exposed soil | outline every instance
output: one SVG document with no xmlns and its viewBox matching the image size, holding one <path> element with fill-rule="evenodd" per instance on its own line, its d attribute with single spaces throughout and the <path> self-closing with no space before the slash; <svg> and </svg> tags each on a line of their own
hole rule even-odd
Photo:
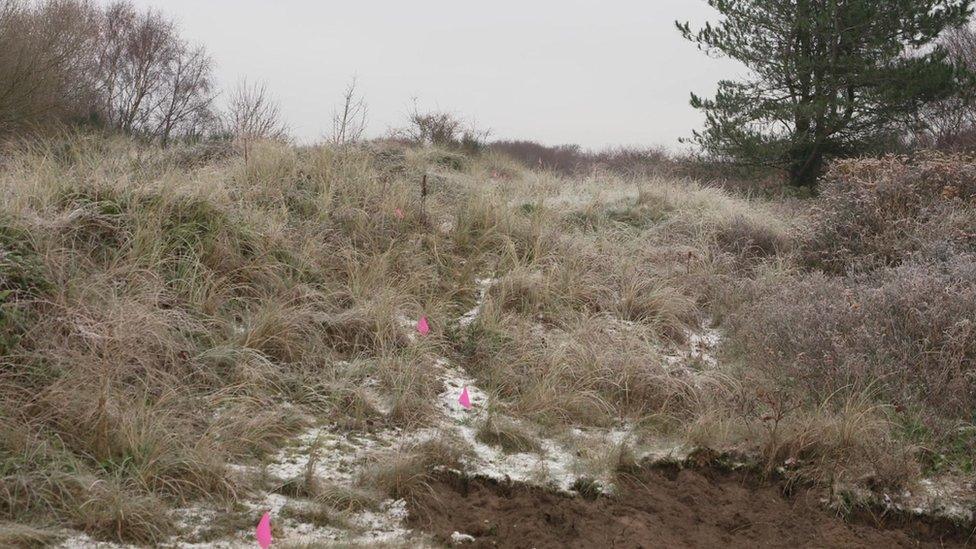
<svg viewBox="0 0 976 549">
<path fill-rule="evenodd" d="M 558 494 L 519 483 L 504 484 L 488 479 L 443 474 L 432 482 L 434 501 L 410 504 L 412 526 L 432 533 L 441 542 L 450 545 L 454 531 L 475 537 L 471 547 L 522 547 L 527 548 L 578 547 L 965 547 L 970 540 L 969 533 L 946 525 L 906 520 L 902 517 L 873 517 L 866 513 L 851 524 L 821 506 L 815 493 L 801 488 L 787 497 L 778 486 L 759 483 L 754 476 L 743 473 L 726 473 L 708 469 L 697 470 L 676 468 L 643 469 L 624 483 L 618 496 L 589 499 Z"/>
</svg>

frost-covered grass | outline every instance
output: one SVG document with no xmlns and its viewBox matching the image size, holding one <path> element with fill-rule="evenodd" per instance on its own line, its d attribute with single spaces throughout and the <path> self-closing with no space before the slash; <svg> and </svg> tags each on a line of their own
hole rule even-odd
<svg viewBox="0 0 976 549">
<path fill-rule="evenodd" d="M 529 482 L 569 492 L 582 478 L 612 492 L 617 469 L 650 458 L 680 457 L 696 443 L 762 454 L 773 466 L 792 458 L 819 474 L 860 477 L 878 452 L 899 449 L 883 407 L 858 399 L 793 407 L 788 386 L 743 381 L 741 364 L 723 357 L 722 317 L 737 308 L 734 283 L 786 261 L 796 243 L 786 211 L 691 182 L 598 175 L 573 180 L 528 170 L 491 153 L 455 162 L 457 154 L 377 142 L 343 150 L 256 143 L 246 163 L 236 152 L 182 147 L 160 151 L 120 139 L 76 136 L 6 150 L 0 182 L 0 515 L 0 539 L 65 537 L 68 548 L 91 542 L 245 546 L 261 513 L 272 510 L 275 537 L 285 544 L 427 542 L 402 523 L 405 499 L 424 498 L 431 474 L 439 469 Z M 423 337 L 414 328 L 420 315 L 429 317 L 431 333 Z M 467 386 L 474 407 L 464 410 L 456 399 Z M 421 204 L 418 183 L 426 173 L 431 193 Z M 885 478 L 911 476 L 890 464 Z"/>
</svg>

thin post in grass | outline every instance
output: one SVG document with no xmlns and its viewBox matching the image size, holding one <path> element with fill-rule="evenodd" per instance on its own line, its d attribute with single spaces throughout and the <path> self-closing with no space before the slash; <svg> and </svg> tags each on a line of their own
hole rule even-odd
<svg viewBox="0 0 976 549">
<path fill-rule="evenodd" d="M 423 222 L 425 226 L 428 225 L 428 220 L 426 206 L 426 201 L 428 193 L 428 177 L 425 173 L 422 178 L 420 187 L 421 193 L 421 213 Z"/>
<path fill-rule="evenodd" d="M 111 457 L 111 448 L 109 438 L 109 427 L 108 406 L 107 406 L 109 395 L 109 378 L 106 373 L 103 377 L 102 384 L 97 403 L 95 415 L 96 419 L 95 428 L 94 453 L 97 460 L 104 461 Z"/>
</svg>

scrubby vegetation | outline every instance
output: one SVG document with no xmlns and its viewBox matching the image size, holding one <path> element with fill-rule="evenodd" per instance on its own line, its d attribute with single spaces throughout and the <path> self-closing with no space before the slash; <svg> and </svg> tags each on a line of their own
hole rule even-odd
<svg viewBox="0 0 976 549">
<path fill-rule="evenodd" d="M 276 537 L 292 525 L 363 534 L 393 517 L 393 543 L 440 503 L 436 490 L 482 473 L 504 491 L 521 481 L 599 501 L 617 485 L 640 483 L 649 460 L 747 468 L 761 477 L 829 489 L 868 490 L 900 513 L 921 479 L 973 484 L 976 430 L 976 158 L 969 153 L 976 101 L 965 84 L 974 65 L 968 0 L 944 0 L 901 10 L 874 0 L 790 12 L 775 2 L 712 2 L 729 20 L 688 37 L 741 58 L 746 40 L 815 41 L 834 35 L 847 57 L 847 72 L 821 48 L 774 60 L 778 85 L 798 96 L 787 105 L 745 100 L 742 85 L 724 82 L 716 101 L 695 100 L 709 115 L 702 156 L 633 147 L 593 151 L 514 140 L 489 142 L 487 133 L 452 112 L 413 110 L 406 127 L 366 140 L 366 102 L 350 83 L 326 144 L 295 146 L 266 85 L 241 81 L 224 112 L 217 108 L 208 54 L 182 40 L 175 25 L 160 14 L 81 0 L 0 1 L 0 546 L 106 541 L 144 545 L 237 539 L 265 509 L 274 509 Z M 941 80 L 929 89 L 879 87 L 878 73 L 912 84 L 933 70 Z M 748 84 L 765 95 L 767 56 L 754 56 L 764 77 Z M 785 168 L 802 190 L 787 190 L 772 167 Z M 777 28 L 758 35 L 751 24 L 772 14 Z M 906 60 L 903 45 L 942 45 Z M 879 88 L 893 96 L 866 97 L 846 89 Z M 805 92 L 810 75 L 830 81 Z"/>
<path fill-rule="evenodd" d="M 969 471 L 976 444 L 972 423 L 976 422 L 976 373 L 973 369 L 976 338 L 972 326 L 976 318 L 976 287 L 974 193 L 976 163 L 971 157 L 923 154 L 915 158 L 900 157 L 838 162 L 830 171 L 821 199 L 812 206 L 795 260 L 768 267 L 760 275 L 738 286 L 743 304 L 728 317 L 729 343 L 750 367 L 768 372 L 798 398 L 816 401 L 861 393 L 872 401 L 890 407 L 890 418 L 930 456 L 928 466 L 942 466 L 946 456 L 939 456 L 945 447 Z"/>
<path fill-rule="evenodd" d="M 615 174 L 624 177 L 679 179 L 689 179 L 705 182 L 710 186 L 718 186 L 738 193 L 759 196 L 780 196 L 788 192 L 781 184 L 781 176 L 774 170 L 707 158 L 699 155 L 673 152 L 654 147 L 612 147 L 594 151 L 584 149 L 577 145 L 565 145 L 549 146 L 526 140 L 495 140 L 484 147 L 518 161 L 527 169 L 550 171 L 565 177 L 582 176 L 605 173 Z"/>
<path fill-rule="evenodd" d="M 971 469 L 974 382 L 972 161 L 962 156 L 838 163 L 821 199 L 810 205 L 751 202 L 692 182 L 599 175 L 566 179 L 525 169 L 499 154 L 464 155 L 460 165 L 442 163 L 443 150 L 378 142 L 356 147 L 295 147 L 260 142 L 248 156 L 201 146 L 159 150 L 122 139 L 76 136 L 7 147 L 1 183 L 0 263 L 2 371 L 2 515 L 26 535 L 44 537 L 50 524 L 66 525 L 104 539 L 153 543 L 175 532 L 171 510 L 199 500 L 235 502 L 254 493 L 253 480 L 228 465 L 259 462 L 303 428 L 323 422 L 358 432 L 389 425 L 412 429 L 430 424 L 441 383 L 431 367 L 438 357 L 453 356 L 490 396 L 493 410 L 547 430 L 636 423 L 644 436 L 678 437 L 692 443 L 757 452 L 773 466 L 789 462 L 814 478 L 854 478 L 870 472 L 889 485 L 909 482 L 921 468 Z M 364 489 L 422 497 L 428 465 L 457 462 L 441 444 L 394 456 L 363 477 Z M 712 317 L 727 334 L 721 364 L 677 368 L 667 355 Z M 539 451 L 533 430 L 493 417 L 477 435 L 511 452 Z M 341 488 L 308 487 L 318 505 L 360 505 Z M 491 277 L 478 317 L 463 327 L 453 322 L 474 304 L 483 277 Z M 431 337 L 409 338 L 406 326 L 423 313 L 431 319 Z M 373 379 L 390 409 L 381 409 L 364 387 Z M 418 183 L 426 173 L 430 190 L 422 203 Z"/>
</svg>

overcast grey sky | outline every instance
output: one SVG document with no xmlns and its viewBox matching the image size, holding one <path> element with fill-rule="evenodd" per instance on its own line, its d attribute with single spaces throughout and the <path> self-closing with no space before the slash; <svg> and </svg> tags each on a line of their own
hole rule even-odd
<svg viewBox="0 0 976 549">
<path fill-rule="evenodd" d="M 492 131 L 492 138 L 527 138 L 549 144 L 576 143 L 595 148 L 611 145 L 663 145 L 677 148 L 677 140 L 701 124 L 701 116 L 687 104 L 690 90 L 711 95 L 718 80 L 741 72 L 728 60 L 709 59 L 680 37 L 674 27 L 674 19 L 703 22 L 715 15 L 703 0 L 499 0 L 476 2 L 456 0 L 135 0 L 136 5 L 156 7 L 177 19 L 188 39 L 205 44 L 217 62 L 217 73 L 223 88 L 231 87 L 242 76 L 266 82 L 277 97 L 294 135 L 308 141 L 328 134 L 332 114 L 349 79 L 355 75 L 369 107 L 369 134 L 379 135 L 403 122 L 416 97 L 421 108 L 453 111 Z"/>
</svg>

